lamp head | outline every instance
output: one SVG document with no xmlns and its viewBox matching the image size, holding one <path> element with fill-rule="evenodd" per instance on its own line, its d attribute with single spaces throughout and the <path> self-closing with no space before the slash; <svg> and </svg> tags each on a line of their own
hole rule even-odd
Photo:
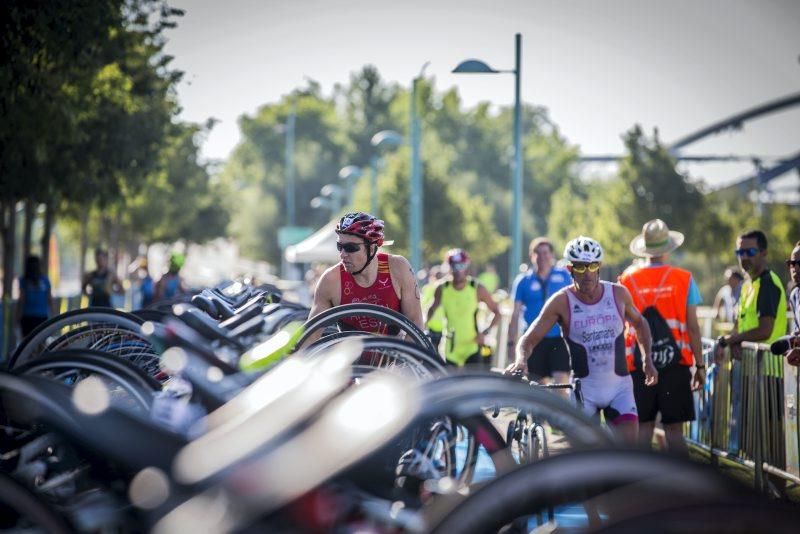
<svg viewBox="0 0 800 534">
<path fill-rule="evenodd" d="M 484 62 L 476 59 L 470 59 L 462 62 L 452 70 L 452 73 L 462 73 L 485 74 L 493 74 L 501 72 L 494 69 Z"/>
</svg>

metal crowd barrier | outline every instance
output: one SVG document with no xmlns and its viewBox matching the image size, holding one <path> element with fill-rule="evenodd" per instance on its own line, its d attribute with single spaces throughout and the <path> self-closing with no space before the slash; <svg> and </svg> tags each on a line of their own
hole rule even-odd
<svg viewBox="0 0 800 534">
<path fill-rule="evenodd" d="M 797 404 L 798 394 L 798 368 L 787 364 L 782 356 L 772 355 L 767 344 L 743 343 L 738 358 L 732 358 L 730 347 L 724 349 L 724 357 L 717 363 L 714 357 L 715 341 L 703 339 L 703 352 L 708 371 L 706 387 L 695 395 L 697 420 L 686 425 L 685 435 L 688 442 L 710 453 L 712 463 L 716 464 L 723 457 L 753 469 L 756 490 L 768 491 L 767 473 L 795 484 L 800 484 L 800 467 L 798 463 L 798 443 L 800 439 Z"/>
</svg>

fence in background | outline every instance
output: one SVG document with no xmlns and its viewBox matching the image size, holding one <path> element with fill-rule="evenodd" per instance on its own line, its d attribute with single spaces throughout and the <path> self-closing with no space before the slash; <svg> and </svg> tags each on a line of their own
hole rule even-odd
<svg viewBox="0 0 800 534">
<path fill-rule="evenodd" d="M 719 362 L 715 362 L 713 341 L 704 338 L 703 345 L 708 374 L 705 389 L 696 395 L 697 420 L 686 425 L 685 436 L 690 443 L 711 453 L 712 463 L 717 463 L 721 456 L 753 469 L 756 489 L 763 491 L 768 489 L 767 473 L 800 485 L 800 473 L 798 465 L 798 444 L 800 440 L 797 405 L 798 391 L 798 368 L 787 364 L 782 356 L 771 355 L 768 344 L 743 343 L 740 353 L 732 355 L 730 347 L 726 348 Z"/>
</svg>

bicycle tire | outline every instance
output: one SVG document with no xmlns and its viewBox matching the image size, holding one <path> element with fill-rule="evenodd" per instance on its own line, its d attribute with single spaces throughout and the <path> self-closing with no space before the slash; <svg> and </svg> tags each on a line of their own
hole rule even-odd
<svg viewBox="0 0 800 534">
<path fill-rule="evenodd" d="M 304 333 L 298 341 L 296 347 L 300 347 L 318 330 L 347 317 L 356 316 L 364 316 L 377 319 L 386 324 L 398 327 L 402 331 L 406 333 L 413 341 L 435 353 L 436 351 L 429 339 L 420 328 L 403 315 L 391 309 L 382 306 L 360 303 L 337 306 L 324 311 L 303 323 Z"/>
<path fill-rule="evenodd" d="M 111 308 L 94 307 L 70 311 L 52 318 L 36 327 L 20 344 L 9 358 L 7 368 L 11 369 L 16 365 L 22 364 L 43 351 L 41 344 L 61 329 L 70 325 L 77 325 L 84 322 L 108 323 L 138 333 L 140 328 L 144 321 L 133 315 Z"/>
<path fill-rule="evenodd" d="M 38 496 L 9 476 L 0 471 L 0 526 L 1 530 L 26 531 L 31 527 L 24 524 L 26 521 L 30 525 L 38 527 L 44 532 L 55 534 L 68 534 L 74 531 L 67 521 L 51 506 Z M 14 513 L 23 524 L 18 530 L 17 526 L 10 525 L 10 521 L 14 518 Z M 9 522 L 8 527 L 5 522 Z"/>
<path fill-rule="evenodd" d="M 66 350 L 92 350 L 102 352 L 108 357 L 113 357 L 133 363 L 151 376 L 157 376 L 161 374 L 160 363 L 160 356 L 147 338 L 135 332 L 105 325 L 87 325 L 76 328 L 47 343 L 42 352 L 27 361 L 34 361 L 43 354 Z"/>
<path fill-rule="evenodd" d="M 421 377 L 441 376 L 448 373 L 445 366 L 418 345 L 399 339 L 362 333 L 357 339 L 362 345 L 362 354 L 374 352 L 385 351 L 392 352 L 390 358 L 394 358 L 403 365 L 418 370 Z M 314 358 L 333 348 L 338 342 L 354 339 L 355 336 L 338 336 L 312 351 L 307 351 L 308 357 Z M 393 366 L 390 361 L 388 365 L 371 365 L 367 362 L 359 361 L 360 364 L 385 369 Z"/>
<path fill-rule="evenodd" d="M 742 493 L 731 488 L 731 482 L 718 474 L 695 465 L 666 456 L 642 451 L 615 449 L 577 452 L 569 455 L 553 456 L 543 461 L 527 464 L 491 481 L 474 491 L 466 498 L 437 503 L 426 517 L 427 531 L 434 533 L 458 532 L 468 534 L 495 532 L 516 519 L 541 512 L 549 507 L 580 501 L 626 486 L 654 480 L 668 475 L 673 482 L 670 486 L 677 496 L 684 490 L 695 499 L 722 499 L 735 497 Z"/>
<path fill-rule="evenodd" d="M 66 350 L 46 354 L 14 369 L 13 374 L 28 375 L 52 376 L 47 373 L 58 372 L 63 372 L 71 370 L 98 375 L 119 385 L 133 398 L 138 402 L 143 410 L 149 411 L 152 405 L 154 393 L 160 390 L 160 384 L 138 368 L 126 361 L 112 358 L 98 351 L 82 350 Z"/>
<path fill-rule="evenodd" d="M 421 386 L 423 390 L 423 408 L 448 411 L 457 416 L 484 413 L 484 407 L 495 405 L 500 401 L 522 408 L 538 421 L 548 420 L 563 432 L 574 446 L 580 448 L 586 447 L 593 448 L 614 446 L 617 442 L 616 438 L 608 431 L 600 426 L 591 418 L 559 397 L 547 392 L 498 374 L 461 373 L 442 377 Z"/>
</svg>

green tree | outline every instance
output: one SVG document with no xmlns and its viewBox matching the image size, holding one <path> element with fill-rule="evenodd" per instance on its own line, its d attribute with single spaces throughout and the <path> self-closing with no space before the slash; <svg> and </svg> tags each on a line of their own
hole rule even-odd
<svg viewBox="0 0 800 534">
<path fill-rule="evenodd" d="M 424 178 L 423 209 L 424 219 L 422 252 L 424 262 L 440 263 L 444 254 L 449 248 L 458 247 L 468 250 L 475 263 L 482 264 L 508 249 L 509 239 L 501 235 L 494 227 L 492 208 L 479 196 L 470 194 L 461 184 L 467 177 L 452 174 L 445 157 L 425 160 L 423 170 Z M 409 254 L 408 236 L 410 212 L 406 200 L 409 196 L 410 156 L 408 148 L 404 148 L 389 158 L 379 180 L 379 216 L 386 221 L 388 239 L 394 240 L 393 252 L 405 255 Z M 356 205 L 367 205 L 370 192 L 367 187 L 360 187 L 356 194 Z M 435 150 L 436 142 L 431 135 L 428 140 L 434 153 L 442 155 L 444 151 Z"/>
<path fill-rule="evenodd" d="M 319 94 L 319 89 L 313 84 L 284 98 L 279 103 L 263 105 L 254 116 L 241 116 L 240 123 L 243 140 L 237 147 L 222 172 L 221 179 L 231 193 L 230 204 L 237 207 L 231 214 L 230 233 L 242 243 L 242 250 L 253 257 L 277 263 L 281 260 L 277 240 L 277 229 L 286 224 L 285 195 L 285 130 L 288 117 L 293 109 L 296 115 L 294 165 L 297 224 L 303 226 L 318 227 L 327 222 L 329 214 L 324 210 L 311 210 L 309 206 L 312 198 L 318 195 L 323 185 L 337 180 L 339 169 L 344 165 L 352 145 L 332 99 L 326 99 Z M 245 202 L 241 202 L 244 195 L 249 196 Z M 266 214 L 260 211 L 271 208 Z M 260 221 L 256 225 L 249 221 Z"/>
<path fill-rule="evenodd" d="M 220 185 L 212 183 L 207 166 L 198 160 L 197 138 L 205 132 L 209 125 L 204 128 L 198 125 L 177 123 L 173 125 L 161 153 L 158 168 L 147 176 L 145 184 L 136 192 L 124 194 L 124 203 L 121 207 L 124 225 L 124 232 L 130 240 L 141 242 L 171 242 L 183 239 L 194 242 L 201 242 L 224 235 L 229 218 L 228 212 L 221 203 L 223 195 Z"/>
</svg>

